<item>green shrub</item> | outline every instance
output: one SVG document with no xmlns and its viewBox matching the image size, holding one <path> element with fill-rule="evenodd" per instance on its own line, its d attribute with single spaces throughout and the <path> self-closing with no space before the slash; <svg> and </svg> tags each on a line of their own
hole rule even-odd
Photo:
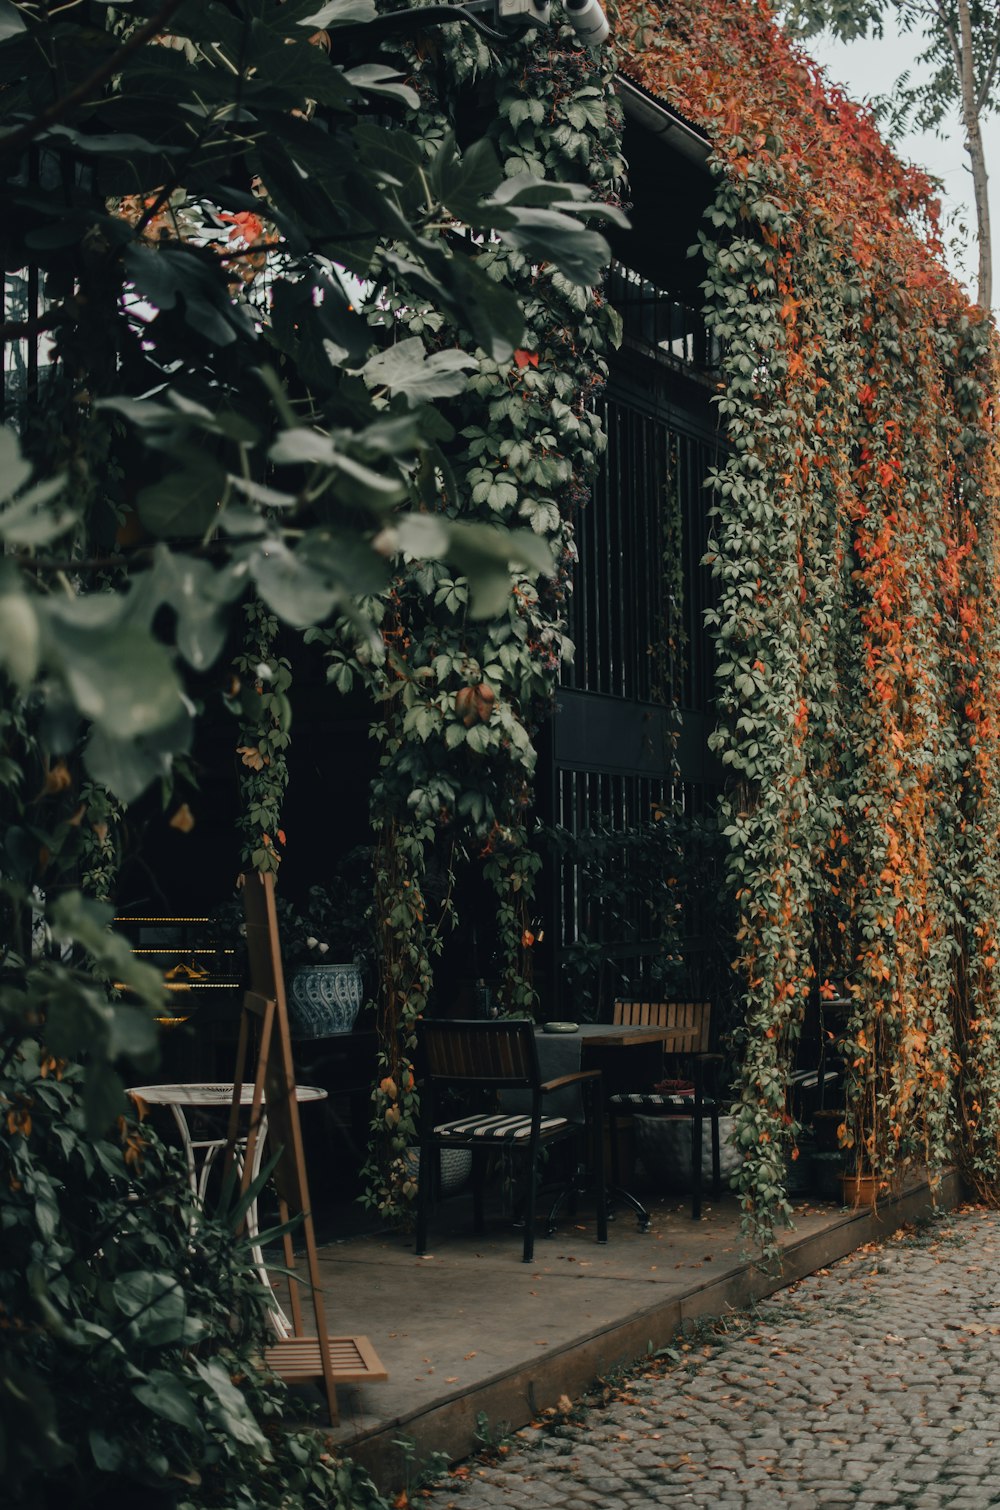
<svg viewBox="0 0 1000 1510">
<path fill-rule="evenodd" d="M 251 1263 L 247 1241 L 233 1236 L 234 1210 L 202 1213 L 191 1197 L 182 1156 L 145 1127 L 122 1118 L 109 1136 L 92 1137 L 85 1128 L 82 1068 L 55 1061 L 29 1037 L 10 1050 L 0 1077 L 0 1221 L 4 1257 L 0 1275 L 0 1475 L 13 1504 L 64 1509 L 121 1502 L 132 1489 L 138 1503 L 187 1510 L 325 1506 L 353 1510 L 384 1505 L 372 1485 L 349 1464 L 337 1462 L 321 1429 L 285 1429 L 286 1389 L 259 1365 L 268 1326 L 264 1293 Z"/>
</svg>

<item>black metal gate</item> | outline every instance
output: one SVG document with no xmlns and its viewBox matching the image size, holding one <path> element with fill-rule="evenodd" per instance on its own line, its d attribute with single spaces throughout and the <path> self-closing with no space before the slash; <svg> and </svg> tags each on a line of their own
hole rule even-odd
<svg viewBox="0 0 1000 1510">
<path fill-rule="evenodd" d="M 718 452 L 709 402 L 712 386 L 709 344 L 697 315 L 638 274 L 617 264 L 611 272 L 609 296 L 624 317 L 625 334 L 603 405 L 608 451 L 591 502 L 577 520 L 578 555 L 568 633 L 576 646 L 574 662 L 564 672 L 552 728 L 552 750 L 550 906 L 555 920 L 552 1003 L 543 1003 L 554 1015 L 593 1016 L 607 1011 L 612 996 L 660 980 L 663 990 L 702 992 L 714 970 L 713 949 L 711 818 L 723 773 L 706 745 L 713 721 L 713 648 L 703 618 L 714 597 L 710 569 L 702 564 L 708 542 L 710 496 L 704 483 Z"/>
</svg>

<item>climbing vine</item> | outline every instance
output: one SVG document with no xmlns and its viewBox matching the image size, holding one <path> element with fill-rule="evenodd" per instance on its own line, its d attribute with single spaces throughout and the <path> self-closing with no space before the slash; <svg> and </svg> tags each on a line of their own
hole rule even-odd
<svg viewBox="0 0 1000 1510">
<path fill-rule="evenodd" d="M 840 1036 L 848 1074 L 848 1114 L 841 1136 L 860 1166 L 891 1181 L 913 1166 L 939 1172 L 954 1150 L 981 1193 L 995 1197 L 1000 1168 L 997 948 L 997 562 L 993 515 L 998 479 L 994 411 L 999 359 L 993 326 L 944 270 L 932 184 L 892 156 L 865 112 L 849 102 L 780 31 L 767 7 L 752 0 L 680 0 L 667 14 L 625 4 L 620 28 L 632 72 L 711 136 L 716 185 L 702 241 L 707 321 L 722 350 L 718 409 L 731 451 L 712 479 L 720 722 L 712 743 L 732 774 L 726 809 L 730 884 L 740 907 L 740 973 L 745 1002 L 737 1134 L 746 1157 L 739 1180 L 749 1227 L 770 1248 L 775 1215 L 785 1209 L 783 1169 L 798 1132 L 788 1106 L 788 1075 L 808 1001 L 847 990 L 851 1006 Z"/>
<path fill-rule="evenodd" d="M 535 763 L 534 730 L 551 701 L 562 655 L 575 512 L 585 499 L 605 440 L 592 402 L 605 377 L 603 354 L 616 338 L 616 320 L 597 289 L 570 279 L 576 270 L 563 259 L 561 271 L 512 246 L 487 242 L 479 260 L 492 279 L 518 293 L 526 326 L 511 359 L 498 363 L 461 328 L 404 293 L 388 298 L 370 319 L 399 345 L 416 338 L 431 352 L 461 343 L 469 353 L 470 380 L 442 413 L 438 467 L 418 481 L 427 514 L 524 527 L 551 545 L 556 571 L 536 584 L 522 577 L 489 603 L 470 599 L 469 583 L 451 564 L 413 561 L 393 579 L 381 625 L 381 646 L 358 657 L 329 635 L 330 679 L 343 689 L 360 677 L 382 710 L 372 732 L 382 754 L 373 792 L 373 821 L 380 838 L 376 906 L 381 946 L 380 1071 L 373 1098 L 375 1138 L 367 1196 L 389 1216 L 405 1211 L 414 1186 L 401 1152 L 414 1136 L 413 1025 L 425 1006 L 442 925 L 455 922 L 454 891 L 447 885 L 447 913 L 427 893 L 429 872 L 440 869 L 442 850 L 482 866 L 497 895 L 501 1011 L 533 1012 L 531 900 L 539 859 L 530 846 L 525 824 Z M 490 135 L 507 180 L 530 175 L 583 185 L 613 215 L 621 173 L 620 120 L 607 60 L 576 46 L 568 29 L 550 32 L 543 47 L 534 33 L 491 60 L 477 38 L 449 37 L 431 59 L 413 50 L 411 80 L 421 100 L 408 125 L 417 162 L 458 125 L 477 88 L 478 108 L 493 117 Z"/>
<path fill-rule="evenodd" d="M 228 701 L 241 718 L 236 753 L 240 756 L 243 810 L 238 821 L 242 837 L 241 856 L 244 866 L 263 872 L 277 872 L 285 839 L 281 823 L 282 804 L 288 780 L 287 751 L 290 741 L 291 708 L 288 694 L 293 676 L 288 658 L 276 654 L 278 619 L 254 596 L 244 604 L 244 644 L 233 662 L 234 680 Z"/>
</svg>

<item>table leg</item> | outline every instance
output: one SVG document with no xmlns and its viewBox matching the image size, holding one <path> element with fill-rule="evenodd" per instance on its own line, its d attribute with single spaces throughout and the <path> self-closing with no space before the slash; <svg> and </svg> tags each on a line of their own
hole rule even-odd
<svg viewBox="0 0 1000 1510">
<path fill-rule="evenodd" d="M 209 1181 L 215 1162 L 227 1145 L 227 1137 L 196 1139 L 182 1105 L 172 1104 L 170 1108 L 177 1126 L 185 1159 L 190 1189 L 200 1209 L 205 1209 Z M 252 1262 L 265 1289 L 271 1297 L 271 1321 L 279 1339 L 292 1336 L 292 1327 L 271 1286 L 259 1241 L 258 1205 L 255 1198 L 247 1209 L 246 1226 Z M 262 1111 L 258 1136 L 256 1140 L 250 1182 L 254 1183 L 259 1177 L 267 1134 L 267 1113 Z M 246 1139 L 239 1139 L 234 1150 L 235 1169 L 238 1179 L 243 1174 Z M 196 1115 L 198 1108 L 189 1108 Z"/>
</svg>

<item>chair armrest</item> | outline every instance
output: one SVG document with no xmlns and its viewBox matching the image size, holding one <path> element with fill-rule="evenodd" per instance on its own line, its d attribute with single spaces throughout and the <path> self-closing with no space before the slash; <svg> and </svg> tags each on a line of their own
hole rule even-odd
<svg viewBox="0 0 1000 1510">
<path fill-rule="evenodd" d="M 580 1071 L 559 1077 L 553 1080 L 540 1084 L 539 1089 L 543 1094 L 569 1085 L 600 1078 L 602 1072 L 598 1069 Z"/>
</svg>

